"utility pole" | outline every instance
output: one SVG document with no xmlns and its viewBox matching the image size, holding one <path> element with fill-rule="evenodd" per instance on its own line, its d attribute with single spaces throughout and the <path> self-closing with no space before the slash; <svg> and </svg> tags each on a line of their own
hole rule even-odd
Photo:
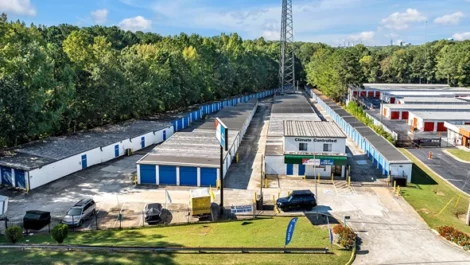
<svg viewBox="0 0 470 265">
<path fill-rule="evenodd" d="M 292 6 L 292 0 L 282 0 L 281 30 L 280 43 L 280 52 L 279 75 L 279 82 L 281 94 L 285 92 L 283 91 L 289 89 L 295 90 L 295 55 L 293 23 Z"/>
</svg>

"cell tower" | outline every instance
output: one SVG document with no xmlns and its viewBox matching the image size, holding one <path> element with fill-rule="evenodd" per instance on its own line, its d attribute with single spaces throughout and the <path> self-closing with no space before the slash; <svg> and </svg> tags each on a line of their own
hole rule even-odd
<svg viewBox="0 0 470 265">
<path fill-rule="evenodd" d="M 293 23 L 292 4 L 292 0 L 282 0 L 282 10 L 281 25 L 280 48 L 280 58 L 279 77 L 280 89 L 282 94 L 286 90 L 295 89 L 295 73 L 294 64 L 295 60 L 294 49 L 294 38 Z"/>
</svg>

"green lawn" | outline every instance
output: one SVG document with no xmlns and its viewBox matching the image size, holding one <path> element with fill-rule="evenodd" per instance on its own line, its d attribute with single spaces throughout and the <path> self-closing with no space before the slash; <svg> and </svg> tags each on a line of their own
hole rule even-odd
<svg viewBox="0 0 470 265">
<path fill-rule="evenodd" d="M 70 233 L 64 244 L 108 245 L 123 246 L 202 246 L 209 247 L 213 246 L 280 247 L 284 247 L 285 233 L 290 218 L 282 218 L 278 218 L 218 223 L 136 229 L 128 230 L 111 230 Z M 157 260 L 162 264 L 207 264 L 207 258 L 220 264 L 345 264 L 350 257 L 351 252 L 340 250 L 334 246 L 333 250 L 334 254 L 315 254 L 311 255 L 303 254 L 176 254 L 160 254 L 98 253 L 85 253 L 75 254 L 67 252 L 32 251 L 22 252 L 19 256 L 17 251 L 2 251 L 0 257 L 0 264 L 18 263 L 19 259 L 24 263 L 61 264 L 100 264 L 117 263 L 121 264 L 136 263 L 143 263 L 150 258 Z M 290 247 L 329 247 L 328 233 L 326 229 L 314 226 L 303 216 L 298 221 Z M 54 244 L 49 235 L 33 235 L 23 239 L 20 243 L 26 243 L 26 239 L 31 243 Z M 80 255 L 80 260 L 76 259 L 76 255 Z M 0 243 L 7 242 L 2 238 Z"/>
<path fill-rule="evenodd" d="M 462 160 L 470 162 L 470 152 L 465 151 L 460 149 L 449 149 L 446 151 L 457 157 L 461 159 Z"/>
<path fill-rule="evenodd" d="M 432 171 L 426 168 L 421 161 L 417 159 L 405 149 L 400 149 L 408 158 L 414 162 L 412 174 L 412 180 L 410 185 L 406 188 L 402 189 L 402 195 L 410 204 L 423 218 L 427 222 L 430 227 L 434 228 L 445 225 L 452 226 L 464 232 L 470 233 L 470 227 L 465 225 L 464 221 L 458 218 L 458 216 L 462 217 L 466 214 L 469 203 L 469 197 L 459 190 L 456 189 L 443 180 Z M 445 210 L 438 216 L 439 212 L 448 204 L 451 199 L 453 199 Z"/>
</svg>

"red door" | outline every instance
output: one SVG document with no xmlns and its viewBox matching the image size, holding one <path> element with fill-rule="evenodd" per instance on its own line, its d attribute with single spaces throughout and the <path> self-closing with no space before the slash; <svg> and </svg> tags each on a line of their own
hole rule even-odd
<svg viewBox="0 0 470 265">
<path fill-rule="evenodd" d="M 394 104 L 395 102 L 395 98 L 393 97 L 391 98 L 390 99 L 390 103 Z"/>
<path fill-rule="evenodd" d="M 356 97 L 357 97 L 358 93 L 357 91 L 353 91 L 353 96 Z"/>
<path fill-rule="evenodd" d="M 375 93 L 375 97 L 380 98 L 380 91 L 376 91 Z"/>
<path fill-rule="evenodd" d="M 362 91 L 360 95 L 362 96 L 360 97 L 366 97 L 366 92 L 364 91 Z"/>
<path fill-rule="evenodd" d="M 463 124 L 467 125 L 470 125 L 470 122 L 466 122 Z"/>
<path fill-rule="evenodd" d="M 368 97 L 374 97 L 374 91 L 369 91 L 368 93 Z"/>
<path fill-rule="evenodd" d="M 392 111 L 391 114 L 391 119 L 394 120 L 399 119 L 399 112 L 397 111 Z"/>
<path fill-rule="evenodd" d="M 437 125 L 437 131 L 442 132 L 447 131 L 447 129 L 444 125 L 444 122 L 438 122 Z"/>
<path fill-rule="evenodd" d="M 424 131 L 434 131 L 434 122 L 424 122 Z"/>
<path fill-rule="evenodd" d="M 408 111 L 403 111 L 402 114 L 402 119 L 407 120 L 409 118 L 409 114 Z"/>
</svg>

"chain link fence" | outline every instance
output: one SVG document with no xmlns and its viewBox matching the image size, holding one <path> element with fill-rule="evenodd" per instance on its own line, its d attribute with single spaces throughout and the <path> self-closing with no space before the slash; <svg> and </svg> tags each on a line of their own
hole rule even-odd
<svg viewBox="0 0 470 265">
<path fill-rule="evenodd" d="M 157 218 L 151 220 L 147 220 L 144 211 L 133 211 L 134 207 L 124 206 L 112 208 L 108 211 L 97 210 L 95 214 L 93 214 L 82 220 L 73 220 L 72 223 L 80 222 L 80 225 L 74 226 L 69 226 L 71 231 L 87 231 L 126 228 L 133 228 L 184 224 L 204 222 L 213 222 L 222 219 L 234 219 L 253 218 L 255 214 L 247 214 L 239 216 L 231 211 L 232 206 L 227 207 L 224 212 L 222 218 L 219 205 L 213 202 L 210 209 L 197 209 L 182 205 L 169 205 L 168 208 L 163 208 Z M 15 225 L 22 227 L 25 233 L 49 233 L 52 228 L 57 225 L 62 223 L 64 216 L 60 216 L 51 214 L 50 223 L 39 230 L 30 230 L 24 229 L 24 222 L 23 218 L 6 218 L 0 221 L 0 233 L 3 234 L 6 228 Z"/>
</svg>

